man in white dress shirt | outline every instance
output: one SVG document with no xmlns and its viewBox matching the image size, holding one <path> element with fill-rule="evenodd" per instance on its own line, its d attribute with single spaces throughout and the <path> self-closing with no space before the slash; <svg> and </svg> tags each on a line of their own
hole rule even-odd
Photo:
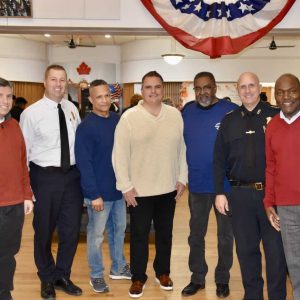
<svg viewBox="0 0 300 300">
<path fill-rule="evenodd" d="M 21 116 L 20 123 L 25 139 L 30 170 L 31 186 L 36 200 L 34 210 L 33 227 L 35 231 L 34 240 L 34 256 L 41 284 L 41 297 L 45 299 L 56 299 L 55 289 L 63 290 L 68 294 L 78 296 L 82 294 L 82 290 L 71 282 L 70 278 L 71 268 L 78 242 L 83 198 L 80 189 L 80 176 L 75 164 L 74 150 L 75 132 L 80 120 L 77 108 L 69 101 L 63 98 L 67 84 L 67 75 L 65 69 L 59 65 L 51 65 L 46 69 L 44 82 L 45 90 L 44 97 L 23 111 Z M 59 239 L 56 260 L 52 257 L 51 248 L 52 235 L 56 227 Z"/>
</svg>

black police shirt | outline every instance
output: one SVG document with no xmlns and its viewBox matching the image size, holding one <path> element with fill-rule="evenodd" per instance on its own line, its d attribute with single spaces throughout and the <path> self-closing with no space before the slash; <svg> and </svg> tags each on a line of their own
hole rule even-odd
<svg viewBox="0 0 300 300">
<path fill-rule="evenodd" d="M 271 119 L 275 115 L 280 111 L 278 107 L 271 106 L 260 101 L 252 111 L 248 111 L 243 105 L 225 116 L 221 123 L 215 145 L 214 156 L 214 166 L 215 186 L 217 194 L 224 194 L 223 186 L 224 176 L 231 180 L 244 183 L 265 182 L 265 131 L 267 124 Z"/>
</svg>

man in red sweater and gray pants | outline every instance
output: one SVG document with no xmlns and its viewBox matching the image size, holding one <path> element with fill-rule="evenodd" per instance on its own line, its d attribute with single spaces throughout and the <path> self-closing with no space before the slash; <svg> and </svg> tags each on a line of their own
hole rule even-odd
<svg viewBox="0 0 300 300">
<path fill-rule="evenodd" d="M 266 130 L 266 185 L 264 203 L 267 215 L 270 222 L 275 229 L 281 232 L 286 259 L 293 288 L 294 299 L 300 300 L 300 180 L 300 86 L 299 78 L 291 74 L 284 74 L 277 79 L 275 86 L 275 97 L 278 105 L 281 109 L 280 114 L 275 116 L 269 124 Z"/>
<path fill-rule="evenodd" d="M 32 200 L 32 195 L 26 161 L 26 151 L 23 136 L 18 123 L 15 119 L 10 118 L 9 112 L 12 106 L 12 89 L 11 84 L 6 80 L 0 77 L 0 271 L 0 300 L 12 300 L 11 291 L 13 288 L 13 280 L 16 264 L 14 256 L 19 251 L 24 220 L 24 213 L 27 214 L 31 212 L 33 207 Z"/>
</svg>

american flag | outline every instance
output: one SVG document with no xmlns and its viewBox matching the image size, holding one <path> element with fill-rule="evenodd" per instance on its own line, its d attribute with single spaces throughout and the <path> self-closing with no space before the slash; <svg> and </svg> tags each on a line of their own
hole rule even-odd
<svg viewBox="0 0 300 300">
<path fill-rule="evenodd" d="M 5 1 L 0 1 L 0 16 L 23 16 L 21 17 L 31 16 L 31 4 L 30 0 L 3 0 Z"/>
<path fill-rule="evenodd" d="M 109 84 L 109 87 L 111 95 L 111 99 L 118 99 L 122 97 L 122 88 L 119 83 L 115 83 L 117 84 Z"/>
<path fill-rule="evenodd" d="M 259 39 L 267 33 L 282 20 L 296 0 L 140 0 L 144 5 L 165 30 L 184 46 L 187 48 L 201 52 L 213 58 L 228 54 L 236 54 Z"/>
</svg>

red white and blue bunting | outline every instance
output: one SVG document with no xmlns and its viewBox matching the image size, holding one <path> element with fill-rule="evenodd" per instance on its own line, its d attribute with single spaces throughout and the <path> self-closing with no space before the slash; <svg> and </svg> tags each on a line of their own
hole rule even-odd
<svg viewBox="0 0 300 300">
<path fill-rule="evenodd" d="M 238 53 L 245 48 L 255 42 L 267 33 L 282 20 L 296 0 L 141 0 L 144 5 L 165 30 L 184 46 L 187 48 L 201 52 L 213 58 L 219 57 L 223 55 L 234 54 Z"/>
</svg>

